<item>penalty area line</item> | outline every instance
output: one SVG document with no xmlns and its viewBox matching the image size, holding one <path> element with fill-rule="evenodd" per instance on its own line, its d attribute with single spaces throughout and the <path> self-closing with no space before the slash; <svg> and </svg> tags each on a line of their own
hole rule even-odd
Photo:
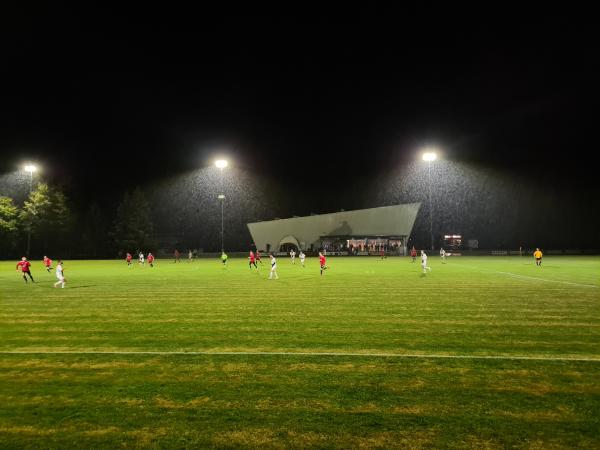
<svg viewBox="0 0 600 450">
<path fill-rule="evenodd" d="M 0 355 L 126 355 L 189 356 L 269 356 L 336 357 L 381 358 L 414 359 L 461 359 L 484 360 L 513 360 L 536 361 L 557 361 L 600 362 L 600 358 L 593 358 L 562 356 L 555 357 L 545 356 L 505 355 L 455 355 L 433 354 L 407 354 L 383 353 L 315 352 L 271 352 L 233 351 L 229 352 L 207 351 L 92 351 L 0 351 Z"/>
</svg>

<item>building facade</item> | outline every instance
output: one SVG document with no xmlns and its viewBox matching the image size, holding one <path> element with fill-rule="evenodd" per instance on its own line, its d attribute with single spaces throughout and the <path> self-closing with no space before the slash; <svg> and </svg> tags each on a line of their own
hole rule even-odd
<svg viewBox="0 0 600 450">
<path fill-rule="evenodd" d="M 268 252 L 284 251 L 292 247 L 306 251 L 316 251 L 320 249 L 358 254 L 383 251 L 406 255 L 406 243 L 410 235 L 421 203 L 406 204 L 309 216 L 248 223 L 248 228 L 257 249 Z"/>
</svg>

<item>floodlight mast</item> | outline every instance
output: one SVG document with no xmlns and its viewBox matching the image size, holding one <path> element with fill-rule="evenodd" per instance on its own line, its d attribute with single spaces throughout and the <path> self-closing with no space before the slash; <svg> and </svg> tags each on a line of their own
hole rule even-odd
<svg viewBox="0 0 600 450">
<path fill-rule="evenodd" d="M 228 165 L 228 161 L 223 159 L 215 160 L 215 165 L 220 171 L 221 193 L 217 197 L 221 202 L 221 242 L 222 254 L 224 251 L 224 204 L 225 196 L 223 192 L 224 190 L 224 184 L 223 171 Z"/>
<path fill-rule="evenodd" d="M 437 159 L 437 152 L 430 150 L 423 152 L 422 159 L 428 163 L 428 195 L 430 223 L 430 237 L 431 249 L 433 252 L 434 248 L 433 225 L 433 210 L 432 197 L 431 174 L 431 163 Z"/>
<path fill-rule="evenodd" d="M 31 195 L 33 183 L 33 174 L 37 171 L 37 167 L 32 164 L 28 164 L 24 166 L 24 171 L 29 173 L 30 174 L 29 183 L 29 195 Z M 31 230 L 31 222 L 28 227 L 27 244 L 27 248 L 26 253 L 27 257 L 30 257 Z"/>
</svg>

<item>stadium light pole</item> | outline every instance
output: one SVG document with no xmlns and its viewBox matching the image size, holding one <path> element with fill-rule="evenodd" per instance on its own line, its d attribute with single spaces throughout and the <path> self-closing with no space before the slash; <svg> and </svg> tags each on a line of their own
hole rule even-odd
<svg viewBox="0 0 600 450">
<path fill-rule="evenodd" d="M 437 152 L 429 150 L 431 151 L 425 151 L 422 156 L 422 159 L 428 163 L 428 189 L 429 205 L 430 227 L 431 250 L 434 250 L 433 225 L 433 210 L 432 197 L 431 174 L 431 163 L 437 159 Z"/>
<path fill-rule="evenodd" d="M 37 171 L 37 167 L 32 164 L 28 164 L 24 166 L 24 170 L 30 174 L 29 183 L 29 194 L 30 196 L 32 192 L 33 180 L 33 174 Z M 31 222 L 28 227 L 27 245 L 27 249 L 26 253 L 27 257 L 30 257 L 30 253 L 31 231 Z"/>
<path fill-rule="evenodd" d="M 228 161 L 223 159 L 215 160 L 215 166 L 220 169 L 221 187 L 221 194 L 218 195 L 218 198 L 221 202 L 221 240 L 222 254 L 224 251 L 224 204 L 225 196 L 223 192 L 224 188 L 223 170 L 228 166 Z"/>
</svg>

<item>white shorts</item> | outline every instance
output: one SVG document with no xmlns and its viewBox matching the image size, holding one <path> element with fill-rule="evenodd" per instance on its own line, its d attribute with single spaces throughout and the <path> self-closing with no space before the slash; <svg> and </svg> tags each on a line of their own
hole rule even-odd
<svg viewBox="0 0 600 450">
<path fill-rule="evenodd" d="M 64 277 L 62 276 L 57 276 L 58 281 L 60 282 L 64 282 Z"/>
<path fill-rule="evenodd" d="M 276 271 L 277 269 L 276 263 L 275 265 L 271 266 L 271 271 Z"/>
</svg>

